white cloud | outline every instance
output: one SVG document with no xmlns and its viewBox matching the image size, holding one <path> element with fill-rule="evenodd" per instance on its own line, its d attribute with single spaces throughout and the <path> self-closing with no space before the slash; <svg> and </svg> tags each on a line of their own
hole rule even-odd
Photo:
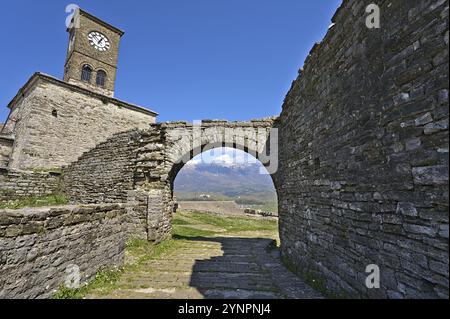
<svg viewBox="0 0 450 319">
<path fill-rule="evenodd" d="M 190 161 L 185 165 L 196 165 L 201 163 L 205 164 L 209 164 L 213 163 L 215 164 L 227 166 L 236 165 L 253 164 L 258 162 L 256 158 L 249 154 L 243 151 L 230 148 L 217 148 L 209 151 L 204 152 L 196 156 Z"/>
</svg>

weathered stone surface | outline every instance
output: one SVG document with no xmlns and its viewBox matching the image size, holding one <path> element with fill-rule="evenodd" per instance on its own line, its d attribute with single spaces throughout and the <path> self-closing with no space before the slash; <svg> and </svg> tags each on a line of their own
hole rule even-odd
<svg viewBox="0 0 450 319">
<path fill-rule="evenodd" d="M 0 202 L 17 199 L 25 197 L 41 197 L 60 192 L 60 173 L 20 172 L 15 172 L 7 170 L 0 171 Z"/>
<path fill-rule="evenodd" d="M 8 225 L 0 224 L 0 298 L 49 298 L 60 285 L 65 283 L 70 267 L 74 265 L 79 269 L 80 283 L 84 283 L 92 278 L 98 270 L 106 267 L 121 266 L 123 262 L 125 243 L 125 233 L 123 229 L 122 222 L 125 212 L 124 206 L 119 204 L 82 206 L 64 206 L 52 208 L 30 208 L 18 210 L 0 210 L 0 216 L 10 216 Z"/>
<path fill-rule="evenodd" d="M 372 1 L 346 0 L 333 18 L 334 25 L 321 43 L 313 47 L 300 75 L 287 94 L 278 123 L 280 140 L 280 167 L 277 178 L 281 187 L 278 191 L 280 231 L 282 253 L 300 272 L 325 279 L 328 289 L 354 297 L 423 298 L 448 298 L 448 67 L 448 1 L 417 2 L 404 0 L 377 2 L 381 10 L 381 29 L 369 29 L 365 27 L 365 7 Z M 365 267 L 371 263 L 379 265 L 381 272 L 381 288 L 369 290 L 365 285 Z M 340 181 L 342 188 L 331 187 L 319 180 Z M 374 194 L 367 197 L 364 192 Z"/>
<path fill-rule="evenodd" d="M 449 175 L 448 166 L 442 165 L 437 166 L 415 167 L 412 170 L 412 172 L 415 183 L 421 185 L 432 185 L 447 184 L 449 179 Z"/>
</svg>

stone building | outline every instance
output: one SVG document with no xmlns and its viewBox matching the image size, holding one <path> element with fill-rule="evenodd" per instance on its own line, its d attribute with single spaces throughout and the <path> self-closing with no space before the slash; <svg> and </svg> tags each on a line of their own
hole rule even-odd
<svg viewBox="0 0 450 319">
<path fill-rule="evenodd" d="M 114 91 L 120 40 L 124 32 L 80 9 L 68 29 L 69 39 L 63 81 L 42 73 L 35 73 L 19 91 L 9 104 L 10 114 L 0 133 L 0 168 L 11 170 L 29 171 L 57 169 L 74 161 L 84 152 L 94 147 L 114 134 L 136 128 L 146 128 L 156 120 L 157 113 L 145 108 L 114 98 Z"/>
</svg>

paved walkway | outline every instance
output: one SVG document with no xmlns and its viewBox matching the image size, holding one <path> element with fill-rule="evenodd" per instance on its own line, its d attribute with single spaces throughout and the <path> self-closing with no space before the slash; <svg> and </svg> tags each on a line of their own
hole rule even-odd
<svg viewBox="0 0 450 319">
<path fill-rule="evenodd" d="M 142 264 L 137 271 L 125 272 L 119 280 L 118 287 L 107 296 L 96 296 L 103 298 L 174 298 L 181 299 L 200 298 L 321 298 L 320 294 L 316 292 L 296 276 L 284 267 L 280 261 L 277 250 L 267 249 L 273 240 L 264 238 L 230 237 L 201 237 L 191 238 L 181 243 L 179 248 L 168 252 L 154 259 L 149 259 Z M 96 298 L 95 294 L 87 297 Z"/>
</svg>

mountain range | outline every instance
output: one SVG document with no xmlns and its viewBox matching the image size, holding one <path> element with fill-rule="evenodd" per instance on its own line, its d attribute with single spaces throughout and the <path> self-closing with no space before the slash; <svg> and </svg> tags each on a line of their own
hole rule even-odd
<svg viewBox="0 0 450 319">
<path fill-rule="evenodd" d="M 272 179 L 270 175 L 266 174 L 260 174 L 260 167 L 263 166 L 259 163 L 231 164 L 217 163 L 197 163 L 184 166 L 175 179 L 174 190 L 178 198 L 185 198 L 193 199 L 201 194 L 208 194 L 214 197 L 221 197 L 217 199 L 250 197 L 259 198 L 264 202 L 273 200 L 274 196 L 276 197 Z"/>
</svg>

